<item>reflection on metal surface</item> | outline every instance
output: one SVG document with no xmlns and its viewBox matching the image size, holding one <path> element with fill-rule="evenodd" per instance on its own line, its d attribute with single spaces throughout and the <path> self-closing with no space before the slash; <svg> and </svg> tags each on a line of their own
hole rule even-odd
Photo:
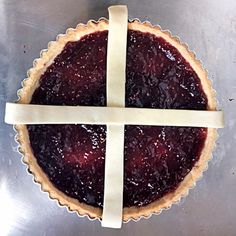
<svg viewBox="0 0 236 236">
<path fill-rule="evenodd" d="M 2 181 L 0 187 L 0 223 L 1 221 L 0 234 L 2 236 L 7 236 L 9 233 L 11 229 L 21 227 L 20 223 L 18 220 L 20 217 L 26 219 L 29 217 L 27 210 L 22 204 L 23 203 L 16 200 L 18 199 L 14 199 L 12 194 L 8 191 L 6 181 Z"/>
<path fill-rule="evenodd" d="M 0 205 L 0 219 L 2 226 L 1 224 L 0 231 L 0 235 L 4 235 L 2 236 L 8 235 L 9 232 L 11 228 L 12 223 L 15 221 L 14 209 L 14 205 L 12 200 L 8 191 L 5 183 L 2 183 L 0 187 L 0 194 L 1 198 Z"/>
</svg>

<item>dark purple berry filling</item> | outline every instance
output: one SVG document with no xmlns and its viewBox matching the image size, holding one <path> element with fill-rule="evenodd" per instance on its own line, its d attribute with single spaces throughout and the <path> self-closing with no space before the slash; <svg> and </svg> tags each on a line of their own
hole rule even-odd
<svg viewBox="0 0 236 236">
<path fill-rule="evenodd" d="M 198 160 L 205 142 L 207 132 L 205 128 L 138 126 L 125 126 L 125 148 L 124 207 L 146 205 L 160 198 L 165 194 L 175 190 L 178 185 L 190 171 Z M 126 107 L 133 107 L 206 110 L 207 106 L 207 98 L 203 91 L 200 80 L 189 64 L 176 49 L 164 40 L 148 33 L 128 30 L 128 37 L 126 77 Z M 69 196 L 77 199 L 82 202 L 99 207 L 103 207 L 104 168 L 106 133 L 106 126 L 84 125 L 28 125 L 29 136 L 33 151 L 38 163 L 55 186 Z M 61 54 L 57 56 L 53 64 L 47 68 L 46 72 L 41 76 L 40 85 L 33 94 L 31 104 L 106 106 L 106 63 L 107 31 L 93 33 L 84 37 L 79 42 L 68 42 Z"/>
</svg>

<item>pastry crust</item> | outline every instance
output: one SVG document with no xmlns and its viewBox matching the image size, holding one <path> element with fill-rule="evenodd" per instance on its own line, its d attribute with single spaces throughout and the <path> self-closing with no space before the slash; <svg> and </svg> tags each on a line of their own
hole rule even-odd
<svg viewBox="0 0 236 236">
<path fill-rule="evenodd" d="M 80 24 L 74 29 L 68 29 L 65 35 L 59 35 L 56 41 L 48 43 L 48 49 L 41 52 L 40 57 L 33 62 L 33 67 L 28 72 L 28 78 L 22 82 L 22 88 L 18 92 L 19 99 L 17 103 L 27 104 L 31 102 L 32 95 L 39 84 L 40 76 L 45 72 L 47 68 L 53 61 L 56 56 L 61 53 L 66 43 L 70 41 L 76 41 L 88 34 L 98 31 L 108 30 L 108 21 L 105 19 L 101 19 L 97 22 L 93 21 L 89 21 L 86 25 Z M 167 194 L 158 200 L 152 203 L 142 207 L 134 207 L 124 208 L 123 215 L 123 221 L 127 222 L 132 219 L 137 220 L 141 217 L 149 217 L 152 213 L 159 214 L 164 209 L 170 208 L 173 203 L 177 203 L 180 199 L 188 194 L 189 189 L 193 187 L 198 179 L 202 176 L 202 173 L 207 167 L 208 160 L 211 159 L 211 154 L 213 150 L 217 136 L 216 129 L 208 128 L 205 144 L 198 162 L 195 165 L 190 172 L 179 185 L 175 191 Z M 41 184 L 42 190 L 49 193 L 50 198 L 58 200 L 59 204 L 63 206 L 67 206 L 70 211 L 75 211 L 82 216 L 86 215 L 91 219 L 101 219 L 102 215 L 102 210 L 80 202 L 73 198 L 69 197 L 57 189 L 50 181 L 46 175 L 37 163 L 37 161 L 33 154 L 26 125 L 16 125 L 15 128 L 17 132 L 16 139 L 19 144 L 19 150 L 23 157 L 23 162 L 27 164 L 30 171 L 33 174 L 35 182 Z M 202 66 L 200 61 L 197 60 L 194 53 L 189 51 L 188 46 L 180 42 L 178 38 L 172 36 L 169 31 L 164 31 L 158 26 L 153 26 L 148 22 L 141 22 L 135 19 L 135 20 L 129 22 L 128 27 L 130 29 L 150 33 L 163 38 L 169 43 L 179 50 L 182 56 L 186 59 L 197 74 L 201 81 L 202 86 L 208 100 L 208 110 L 216 110 L 216 103 L 215 92 L 212 87 L 211 82 L 207 77 L 207 72 Z"/>
</svg>

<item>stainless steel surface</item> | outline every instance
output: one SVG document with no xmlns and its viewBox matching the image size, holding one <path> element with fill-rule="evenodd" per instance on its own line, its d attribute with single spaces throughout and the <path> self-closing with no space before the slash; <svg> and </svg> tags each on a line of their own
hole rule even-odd
<svg viewBox="0 0 236 236">
<path fill-rule="evenodd" d="M 236 142 L 236 0 L 191 0 L 146 0 L 140 1 L 72 0 L 0 0 L 0 104 L 1 108 L 0 145 L 0 236 L 8 235 L 21 236 L 97 235 L 156 235 L 160 236 L 173 235 L 236 235 Z M 26 76 L 27 69 L 31 67 L 33 59 L 39 56 L 40 50 L 47 47 L 48 42 L 55 39 L 56 35 L 64 32 L 69 27 L 75 27 L 77 23 L 86 21 L 90 19 L 97 19 L 102 16 L 107 16 L 107 6 L 118 3 L 128 3 L 130 18 L 136 17 L 157 24 L 177 35 L 193 49 L 209 71 L 209 76 L 213 81 L 217 93 L 220 106 L 224 109 L 226 118 L 226 126 L 220 133 L 213 159 L 209 164 L 209 168 L 197 185 L 181 203 L 157 216 L 153 216 L 147 220 L 141 220 L 137 223 L 133 222 L 123 225 L 122 230 L 103 229 L 98 221 L 91 222 L 86 218 L 80 218 L 74 213 L 68 213 L 66 209 L 58 207 L 57 203 L 49 199 L 47 194 L 40 191 L 40 187 L 32 182 L 32 176 L 28 175 L 17 151 L 17 145 L 14 140 L 14 132 L 11 126 L 3 123 L 5 101 L 14 101 L 16 97 L 16 91 L 20 88 L 22 79 Z"/>
</svg>

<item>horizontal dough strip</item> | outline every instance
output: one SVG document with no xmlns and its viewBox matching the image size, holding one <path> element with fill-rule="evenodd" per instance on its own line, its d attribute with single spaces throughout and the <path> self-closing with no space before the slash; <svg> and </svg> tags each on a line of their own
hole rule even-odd
<svg viewBox="0 0 236 236">
<path fill-rule="evenodd" d="M 121 124 L 130 125 L 141 125 L 164 126 L 176 126 L 199 127 L 222 128 L 224 125 L 223 111 L 213 111 L 170 109 L 131 108 L 123 107 L 102 107 L 80 106 L 63 106 L 41 105 L 6 103 L 6 109 L 5 122 L 11 124 L 87 124 L 106 125 L 110 124 L 117 125 Z"/>
</svg>

